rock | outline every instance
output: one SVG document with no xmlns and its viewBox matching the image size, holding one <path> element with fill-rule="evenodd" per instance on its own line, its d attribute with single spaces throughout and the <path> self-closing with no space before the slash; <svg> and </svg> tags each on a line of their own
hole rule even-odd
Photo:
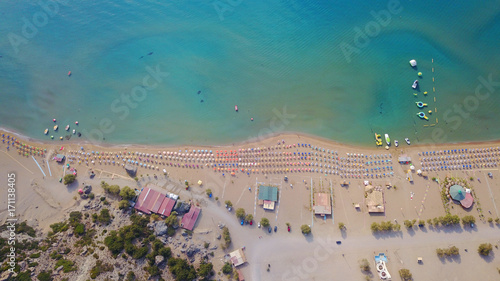
<svg viewBox="0 0 500 281">
<path fill-rule="evenodd" d="M 164 221 L 157 221 L 154 230 L 154 232 L 156 236 L 162 236 L 166 235 L 168 227 Z"/>
<path fill-rule="evenodd" d="M 219 247 L 216 245 L 212 247 L 211 246 L 210 250 L 215 250 Z"/>
<path fill-rule="evenodd" d="M 62 270 L 64 266 L 63 265 L 59 266 L 56 270 L 56 272 L 58 272 Z"/>
<path fill-rule="evenodd" d="M 159 255 L 155 256 L 155 263 L 156 265 L 160 265 L 165 259 L 163 256 Z"/>
<path fill-rule="evenodd" d="M 128 174 L 132 177 L 134 177 L 135 176 L 137 171 L 137 167 L 135 166 L 131 166 L 133 165 L 126 164 L 125 167 L 124 167 Z"/>
<path fill-rule="evenodd" d="M 177 200 L 176 204 L 174 208 L 174 212 L 175 210 L 179 216 L 182 215 L 183 215 L 188 212 L 191 206 L 189 203 L 184 202 L 180 200 Z"/>
<path fill-rule="evenodd" d="M 181 235 L 185 237 L 188 236 L 188 233 L 184 232 L 181 234 Z"/>
<path fill-rule="evenodd" d="M 26 262 L 24 261 L 20 261 L 18 265 L 20 266 L 21 271 L 25 271 L 24 270 L 26 267 Z"/>
<path fill-rule="evenodd" d="M 217 237 L 218 241 L 219 240 L 221 239 L 221 235 L 219 234 Z"/>
<path fill-rule="evenodd" d="M 85 185 L 87 186 L 84 186 L 83 190 L 84 194 L 89 194 L 91 192 L 92 188 L 90 185 Z"/>
<path fill-rule="evenodd" d="M 10 280 L 11 275 L 12 277 L 12 272 L 11 272 L 7 270 L 8 271 L 5 271 L 1 274 L 0 279 L 0 281 L 5 281 Z"/>
<path fill-rule="evenodd" d="M 191 247 L 190 245 L 186 251 L 186 255 L 189 257 L 193 257 L 196 253 L 200 252 L 200 249 L 197 247 L 193 245 L 191 245 Z"/>
<path fill-rule="evenodd" d="M 85 246 L 80 254 L 82 256 L 84 256 L 87 252 L 88 251 L 87 246 Z"/>
<path fill-rule="evenodd" d="M 52 247 L 57 247 L 58 245 L 58 243 L 54 243 L 53 242 Z"/>
</svg>

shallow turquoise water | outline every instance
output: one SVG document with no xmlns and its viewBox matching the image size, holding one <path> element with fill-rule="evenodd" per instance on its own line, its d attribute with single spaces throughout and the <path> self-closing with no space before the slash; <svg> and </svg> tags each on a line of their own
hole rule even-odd
<svg viewBox="0 0 500 281">
<path fill-rule="evenodd" d="M 411 138 L 414 142 L 451 142 L 499 139 L 500 89 L 495 83 L 478 97 L 474 94 L 482 78 L 500 81 L 498 48 L 500 35 L 500 1 L 462 3 L 439 1 L 402 1 L 399 7 L 393 0 L 376 4 L 366 1 L 232 1 L 236 4 L 220 16 L 213 4 L 227 1 L 174 1 L 164 4 L 142 1 L 57 4 L 56 12 L 29 37 L 23 35 L 23 16 L 33 24 L 33 19 L 47 13 L 41 6 L 31 2 L 3 1 L 0 6 L 2 12 L 0 46 L 0 126 L 14 129 L 31 137 L 47 139 L 42 130 L 53 127 L 52 118 L 57 118 L 61 128 L 78 120 L 85 139 L 116 143 L 207 144 L 229 143 L 286 131 L 303 132 L 343 142 L 364 145 L 373 145 L 373 132 L 389 133 L 393 139 Z M 437 108 L 428 122 L 418 119 L 415 103 L 418 99 L 430 105 L 426 110 Z M 410 87 L 418 72 L 407 64 L 410 59 L 416 59 L 423 76 L 417 98 Z M 391 14 L 383 25 L 377 24 L 371 12 L 383 13 L 391 2 L 402 10 Z M 150 90 L 142 81 L 155 67 L 168 74 L 159 81 L 148 79 L 149 85 L 158 84 Z M 373 33 L 363 45 L 355 45 L 356 28 Z M 341 48 L 347 45 L 358 48 L 347 58 Z M 15 49 L 12 38 L 25 38 Z M 127 102 L 123 96 L 138 95 Z M 61 130 L 53 136 L 63 135 Z M 233 110 L 238 104 L 239 112 Z"/>
</svg>

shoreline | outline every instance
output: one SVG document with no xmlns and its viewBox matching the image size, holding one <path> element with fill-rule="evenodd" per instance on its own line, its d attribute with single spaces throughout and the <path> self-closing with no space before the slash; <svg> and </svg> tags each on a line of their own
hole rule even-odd
<svg viewBox="0 0 500 281">
<path fill-rule="evenodd" d="M 385 145 L 381 146 L 371 146 L 354 145 L 346 143 L 342 143 L 335 140 L 322 137 L 301 132 L 296 132 L 290 131 L 275 133 L 242 141 L 231 143 L 211 145 L 183 144 L 147 144 L 121 143 L 89 142 L 85 137 L 74 140 L 64 140 L 62 141 L 54 139 L 53 141 L 38 139 L 30 137 L 10 128 L 0 127 L 0 132 L 14 135 L 18 138 L 31 142 L 46 145 L 59 145 L 55 142 L 59 141 L 63 145 L 89 145 L 97 147 L 110 148 L 125 148 L 129 147 L 146 149 L 161 148 L 178 148 L 182 147 L 189 148 L 195 147 L 202 148 L 214 148 L 225 147 L 244 146 L 257 143 L 265 142 L 271 139 L 278 138 L 303 137 L 309 140 L 314 140 L 333 146 L 338 146 L 347 147 L 355 149 L 380 150 L 384 150 Z M 413 147 L 413 148 L 428 147 L 440 147 L 450 145 L 458 146 L 469 145 L 500 144 L 500 139 L 490 140 L 466 142 L 451 142 L 430 144 L 424 143 L 415 144 L 413 143 L 409 146 L 402 142 L 398 149 Z M 392 142 L 390 148 L 391 149 L 396 149 Z"/>
</svg>

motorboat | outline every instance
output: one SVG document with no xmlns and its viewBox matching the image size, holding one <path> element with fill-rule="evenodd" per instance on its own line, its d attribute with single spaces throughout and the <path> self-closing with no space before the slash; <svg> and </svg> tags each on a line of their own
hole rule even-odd
<svg viewBox="0 0 500 281">
<path fill-rule="evenodd" d="M 73 130 L 73 134 L 76 134 L 76 130 L 74 128 Z"/>
<path fill-rule="evenodd" d="M 68 124 L 65 128 L 66 131 L 68 131 L 70 127 Z"/>
<path fill-rule="evenodd" d="M 387 145 L 390 145 L 391 141 L 389 135 L 387 134 L 385 134 L 385 138 Z"/>
<path fill-rule="evenodd" d="M 44 132 L 45 135 L 47 135 L 49 131 L 49 130 L 47 127 Z"/>
<path fill-rule="evenodd" d="M 239 106 L 235 105 L 235 111 L 238 112 L 238 107 Z"/>
<path fill-rule="evenodd" d="M 58 125 L 56 125 L 53 127 L 54 131 L 57 131 L 58 129 Z"/>
<path fill-rule="evenodd" d="M 415 80 L 412 85 L 412 88 L 415 89 L 418 87 L 418 80 Z"/>
<path fill-rule="evenodd" d="M 409 62 L 412 67 L 416 67 L 417 65 L 417 64 L 416 60 L 413 59 L 409 61 Z"/>
<path fill-rule="evenodd" d="M 405 138 L 406 143 L 409 145 L 411 144 L 409 138 Z"/>
<path fill-rule="evenodd" d="M 397 148 L 399 144 L 397 139 L 396 141 L 395 139 L 394 143 Z"/>
</svg>

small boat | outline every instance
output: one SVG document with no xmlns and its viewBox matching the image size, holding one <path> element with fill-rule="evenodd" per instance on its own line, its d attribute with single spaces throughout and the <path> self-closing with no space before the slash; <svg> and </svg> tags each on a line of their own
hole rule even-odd
<svg viewBox="0 0 500 281">
<path fill-rule="evenodd" d="M 70 75 L 72 74 L 70 70 L 68 73 L 68 76 L 72 76 Z"/>
<path fill-rule="evenodd" d="M 387 145 L 390 145 L 391 141 L 389 135 L 387 134 L 385 134 L 385 138 Z"/>
<path fill-rule="evenodd" d="M 239 106 L 235 105 L 235 111 L 238 112 L 238 107 Z"/>
<path fill-rule="evenodd" d="M 65 128 L 66 131 L 68 131 L 70 127 L 70 125 L 67 125 Z"/>
<path fill-rule="evenodd" d="M 412 88 L 415 89 L 418 87 L 418 80 L 415 80 L 412 85 Z"/>
<path fill-rule="evenodd" d="M 56 122 L 56 119 L 54 117 L 53 122 Z"/>
<path fill-rule="evenodd" d="M 409 62 L 412 67 L 416 67 L 417 65 L 417 64 L 416 60 L 413 59 L 409 61 Z"/>
<path fill-rule="evenodd" d="M 76 134 L 76 130 L 74 128 L 73 130 L 73 134 Z"/>
<path fill-rule="evenodd" d="M 57 131 L 58 129 L 58 125 L 56 125 L 53 127 L 54 131 Z"/>
<path fill-rule="evenodd" d="M 398 140 L 395 140 L 394 143 L 397 148 L 399 145 Z"/>
<path fill-rule="evenodd" d="M 409 145 L 410 145 L 410 141 L 409 138 L 405 138 L 406 143 Z"/>
<path fill-rule="evenodd" d="M 47 127 L 44 132 L 45 135 L 47 135 L 49 131 L 49 130 Z"/>
<path fill-rule="evenodd" d="M 77 121 L 75 121 L 75 125 L 79 125 L 79 122 Z"/>
</svg>

